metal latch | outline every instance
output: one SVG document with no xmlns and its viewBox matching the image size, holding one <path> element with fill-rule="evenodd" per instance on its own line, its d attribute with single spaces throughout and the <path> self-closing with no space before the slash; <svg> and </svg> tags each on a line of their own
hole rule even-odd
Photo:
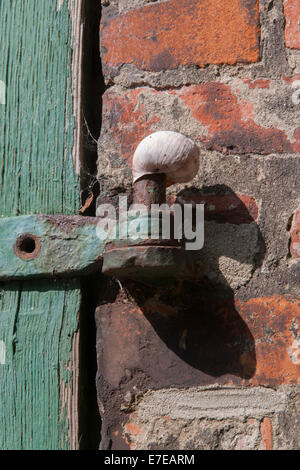
<svg viewBox="0 0 300 470">
<path fill-rule="evenodd" d="M 172 235 L 166 240 L 160 237 L 154 240 L 143 233 L 140 239 L 131 239 L 130 235 L 124 239 L 119 236 L 120 230 L 110 239 L 105 240 L 98 235 L 97 228 L 99 218 L 95 217 L 52 215 L 31 215 L 0 219 L 0 281 L 56 277 L 74 277 L 87 275 L 100 270 L 106 275 L 133 279 L 165 277 L 194 278 L 201 276 L 202 269 L 194 254 L 186 251 Z M 192 141 L 178 133 L 164 131 L 153 133 L 140 143 L 135 153 L 133 161 L 134 189 L 134 203 L 144 205 L 149 212 L 145 218 L 138 216 L 142 232 L 149 231 L 154 222 L 150 210 L 153 204 L 160 205 L 166 203 L 166 186 L 178 182 L 187 182 L 198 172 L 199 162 L 198 149 Z M 137 223 L 136 219 L 128 223 Z"/>
</svg>

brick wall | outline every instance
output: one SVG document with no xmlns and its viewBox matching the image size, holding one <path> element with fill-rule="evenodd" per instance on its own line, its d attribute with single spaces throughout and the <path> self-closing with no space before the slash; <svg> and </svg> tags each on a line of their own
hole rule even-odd
<svg viewBox="0 0 300 470">
<path fill-rule="evenodd" d="M 199 283 L 180 282 L 153 287 L 139 282 L 121 282 L 103 279 L 99 304 L 96 314 L 98 359 L 98 397 L 102 421 L 102 449 L 299 449 L 299 428 L 300 314 L 299 265 L 300 157 L 300 106 L 296 83 L 300 78 L 300 10 L 298 0 L 160 0 L 102 0 L 101 49 L 103 72 L 107 88 L 103 97 L 102 133 L 99 142 L 98 172 L 101 190 L 98 203 L 116 200 L 118 194 L 132 192 L 131 166 L 134 150 L 141 139 L 157 129 L 178 131 L 195 140 L 201 152 L 200 172 L 190 184 L 171 186 L 168 196 L 170 201 L 205 203 L 205 245 L 200 255 L 205 267 L 205 276 Z"/>
</svg>

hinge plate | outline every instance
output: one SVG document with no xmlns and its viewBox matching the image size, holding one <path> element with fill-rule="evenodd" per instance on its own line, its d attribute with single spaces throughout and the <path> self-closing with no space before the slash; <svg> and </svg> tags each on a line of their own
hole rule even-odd
<svg viewBox="0 0 300 470">
<path fill-rule="evenodd" d="M 78 216 L 50 215 L 30 215 L 16 217 L 0 218 L 0 281 L 29 279 L 34 278 L 67 277 L 86 275 L 101 269 L 104 244 L 97 235 L 97 218 Z"/>
</svg>

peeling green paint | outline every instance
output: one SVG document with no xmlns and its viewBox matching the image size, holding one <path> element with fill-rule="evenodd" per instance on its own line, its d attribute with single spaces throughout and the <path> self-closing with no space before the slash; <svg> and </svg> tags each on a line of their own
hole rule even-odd
<svg viewBox="0 0 300 470">
<path fill-rule="evenodd" d="M 69 425 L 67 416 L 62 412 L 61 391 L 62 383 L 69 380 L 66 369 L 72 347 L 72 338 L 78 327 L 77 320 L 79 309 L 79 292 L 77 282 L 61 282 L 54 286 L 45 281 L 23 283 L 21 289 L 19 283 L 11 283 L 0 297 L 0 334 L 7 347 L 6 364 L 0 366 L 1 405 L 0 410 L 0 449 L 46 449 L 69 448 Z"/>
<path fill-rule="evenodd" d="M 78 186 L 78 177 L 74 174 L 72 157 L 74 122 L 72 106 L 72 75 L 71 22 L 66 1 L 58 12 L 56 8 L 56 2 L 49 0 L 10 0 L 1 0 L 0 35 L 1 52 L 0 61 L 0 78 L 6 85 L 6 105 L 0 106 L 0 213 L 7 216 L 23 214 L 42 213 L 53 213 L 72 214 L 78 210 L 80 204 Z"/>
</svg>

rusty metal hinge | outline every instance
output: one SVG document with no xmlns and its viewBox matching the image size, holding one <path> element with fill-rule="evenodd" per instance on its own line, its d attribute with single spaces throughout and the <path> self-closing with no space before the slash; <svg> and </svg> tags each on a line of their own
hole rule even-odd
<svg viewBox="0 0 300 470">
<path fill-rule="evenodd" d="M 30 215 L 16 217 L 0 218 L 0 281 L 20 280 L 38 278 L 71 277 L 85 276 L 101 270 L 104 274 L 115 277 L 137 279 L 174 278 L 198 278 L 202 270 L 193 253 L 186 252 L 180 245 L 173 240 L 155 240 L 147 239 L 147 234 L 154 222 L 152 217 L 137 217 L 130 222 L 140 224 L 140 239 L 120 238 L 119 229 L 114 237 L 103 241 L 97 230 L 99 218 L 77 216 L 49 215 Z"/>
<path fill-rule="evenodd" d="M 15 217 L 0 218 L 0 280 L 21 280 L 27 278 L 86 275 L 101 269 L 104 245 L 96 234 L 97 219 L 92 217 L 51 215 L 31 215 Z"/>
<path fill-rule="evenodd" d="M 168 237 L 161 237 L 160 216 L 153 216 L 151 208 L 155 205 L 166 205 L 166 186 L 179 182 L 187 182 L 197 173 L 199 165 L 199 154 L 194 142 L 178 133 L 162 131 L 150 135 L 141 142 L 136 150 L 133 161 L 134 189 L 134 203 L 144 206 L 146 212 L 144 216 L 137 215 L 125 222 L 125 228 L 119 220 L 118 228 L 106 237 L 101 236 L 101 227 L 100 218 L 77 216 L 51 215 L 34 215 L 5 218 L 0 218 L 0 281 L 47 277 L 82 276 L 101 270 L 106 275 L 118 277 L 138 279 L 146 278 L 152 280 L 159 278 L 189 278 L 196 279 L 202 276 L 203 268 L 195 253 L 186 252 L 172 232 Z M 140 229 L 138 237 L 131 237 L 130 223 L 135 226 L 138 222 Z M 151 238 L 150 234 L 153 224 L 158 227 L 158 237 Z M 174 220 L 171 215 L 171 224 L 174 230 Z"/>
</svg>

